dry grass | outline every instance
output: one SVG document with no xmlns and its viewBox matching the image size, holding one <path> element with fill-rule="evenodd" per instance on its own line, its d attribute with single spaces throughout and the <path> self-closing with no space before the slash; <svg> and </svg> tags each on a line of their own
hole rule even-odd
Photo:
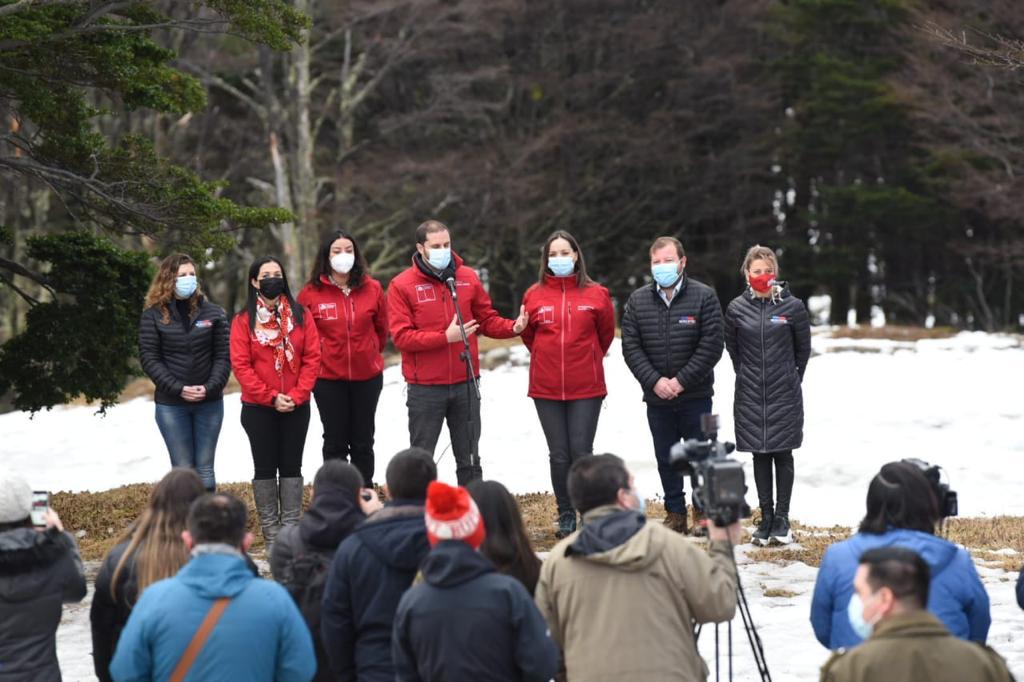
<svg viewBox="0 0 1024 682">
<path fill-rule="evenodd" d="M 770 598 L 784 598 L 786 599 L 794 597 L 799 593 L 780 588 L 769 588 L 763 590 L 763 596 Z"/>
<path fill-rule="evenodd" d="M 954 337 L 959 331 L 951 327 L 937 327 L 930 329 L 922 327 L 900 326 L 891 325 L 877 328 L 868 326 L 850 327 L 840 327 L 831 333 L 832 338 L 857 339 L 875 339 L 899 341 L 916 341 L 924 339 L 940 339 Z"/>
<path fill-rule="evenodd" d="M 143 510 L 152 488 L 152 484 L 134 484 L 102 492 L 54 493 L 51 503 L 68 529 L 74 533 L 85 532 L 79 541 L 83 556 L 87 560 L 100 560 Z M 947 524 L 944 534 L 947 538 L 970 549 L 975 559 L 990 567 L 1018 571 L 1024 557 L 1006 552 L 1007 547 L 1020 552 L 1024 547 L 1024 517 L 1005 517 L 954 519 Z M 794 520 L 793 530 L 796 546 L 751 549 L 745 554 L 750 560 L 784 565 L 798 561 L 817 568 L 828 546 L 850 536 L 850 529 L 843 527 L 824 528 L 804 525 Z M 548 552 L 557 542 L 555 535 L 557 514 L 553 496 L 546 493 L 533 493 L 517 496 L 534 549 Z M 249 507 L 249 529 L 256 537 L 254 548 L 258 554 L 263 548 L 249 482 L 222 484 L 219 489 L 240 497 Z M 661 521 L 666 513 L 660 501 L 650 501 L 646 513 L 652 521 Z M 756 526 L 759 521 L 759 510 L 755 510 L 753 519 L 743 521 L 746 527 Z M 305 500 L 308 505 L 311 490 L 307 485 Z M 750 542 L 749 534 L 744 533 L 743 543 Z"/>
</svg>

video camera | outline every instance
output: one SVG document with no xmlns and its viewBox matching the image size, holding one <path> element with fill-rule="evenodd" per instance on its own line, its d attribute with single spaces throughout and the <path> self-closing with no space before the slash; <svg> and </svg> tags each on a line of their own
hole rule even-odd
<svg viewBox="0 0 1024 682">
<path fill-rule="evenodd" d="M 958 515 L 958 497 L 956 492 L 950 489 L 948 481 L 942 481 L 944 470 L 939 466 L 930 464 L 920 459 L 914 458 L 906 458 L 901 461 L 916 467 L 924 475 L 931 485 L 937 502 L 941 518 L 954 517 Z"/>
<path fill-rule="evenodd" d="M 751 511 L 745 500 L 746 486 L 742 463 L 727 456 L 735 450 L 734 443 L 717 441 L 719 415 L 705 414 L 701 416 L 701 430 L 706 440 L 687 439 L 673 445 L 670 451 L 670 465 L 678 472 L 689 475 L 693 484 L 693 505 L 717 526 L 724 527 L 750 515 Z"/>
</svg>

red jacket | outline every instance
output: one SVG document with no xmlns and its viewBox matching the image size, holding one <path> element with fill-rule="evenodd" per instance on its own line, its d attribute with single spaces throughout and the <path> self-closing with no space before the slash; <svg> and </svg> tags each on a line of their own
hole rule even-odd
<svg viewBox="0 0 1024 682">
<path fill-rule="evenodd" d="M 529 389 L 528 395 L 533 398 L 556 400 L 574 400 L 606 396 L 607 392 L 604 379 L 603 360 L 615 336 L 615 316 L 608 290 L 601 285 L 591 284 L 581 288 L 577 286 L 575 277 L 556 277 L 548 275 L 543 284 L 535 284 L 525 294 L 523 304 L 530 316 L 530 322 L 522 337 L 531 354 Z"/>
<path fill-rule="evenodd" d="M 321 350 L 320 378 L 334 380 L 364 381 L 378 376 L 384 369 L 382 350 L 388 337 L 386 296 L 378 280 L 365 276 L 363 282 L 347 296 L 325 275 L 320 286 L 307 283 L 299 293 L 297 301 L 311 311 L 319 335 Z"/>
<path fill-rule="evenodd" d="M 389 323 L 393 343 L 401 351 L 403 375 L 409 384 L 450 385 L 466 381 L 465 365 L 459 356 L 463 348 L 461 340 L 449 344 L 444 333 L 456 313 L 446 284 L 422 271 L 414 258 L 413 265 L 395 277 L 388 287 Z M 500 317 L 494 308 L 475 271 L 464 265 L 462 259 L 453 253 L 457 294 L 464 322 L 475 319 L 480 325 L 479 333 L 492 338 L 512 338 L 514 321 Z M 475 374 L 479 376 L 478 342 L 475 334 L 470 337 L 471 357 Z"/>
<path fill-rule="evenodd" d="M 309 402 L 311 392 L 319 373 L 321 352 L 318 333 L 310 311 L 305 309 L 302 326 L 296 325 L 289 337 L 298 358 L 298 369 L 296 374 L 285 364 L 280 377 L 275 370 L 272 347 L 260 345 L 249 327 L 249 316 L 246 310 L 236 315 L 232 322 L 230 337 L 230 354 L 232 369 L 242 388 L 241 401 L 245 403 L 271 406 L 277 394 L 283 393 L 292 398 L 297 405 Z"/>
</svg>

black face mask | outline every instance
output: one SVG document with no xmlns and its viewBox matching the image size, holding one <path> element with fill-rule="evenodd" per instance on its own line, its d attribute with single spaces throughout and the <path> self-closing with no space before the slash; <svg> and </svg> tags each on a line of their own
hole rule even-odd
<svg viewBox="0 0 1024 682">
<path fill-rule="evenodd" d="M 259 280 L 259 293 L 266 299 L 273 299 L 278 297 L 284 292 L 285 284 L 283 277 L 270 277 Z"/>
</svg>

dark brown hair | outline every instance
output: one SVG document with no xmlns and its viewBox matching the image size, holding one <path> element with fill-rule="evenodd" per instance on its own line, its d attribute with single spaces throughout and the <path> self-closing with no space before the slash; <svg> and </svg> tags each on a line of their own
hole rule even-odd
<svg viewBox="0 0 1024 682">
<path fill-rule="evenodd" d="M 431 219 L 420 224 L 416 229 L 416 240 L 418 244 L 424 244 L 429 234 L 445 231 L 451 232 L 448 227 L 439 221 Z"/>
<path fill-rule="evenodd" d="M 546 240 L 541 250 L 541 255 L 538 280 L 540 284 L 544 283 L 546 274 L 551 274 L 547 264 L 550 245 L 557 239 L 563 239 L 567 241 L 577 257 L 575 265 L 575 276 L 577 287 L 583 287 L 593 283 L 587 274 L 585 260 L 582 251 L 576 239 L 568 232 L 564 230 L 555 230 Z"/>
<path fill-rule="evenodd" d="M 330 250 L 334 242 L 340 239 L 346 239 L 352 242 L 353 248 L 354 262 L 349 274 L 348 284 L 353 290 L 362 284 L 363 277 L 369 275 L 369 270 L 367 262 L 357 241 L 352 235 L 343 230 L 337 230 L 325 236 L 318 250 L 309 278 L 309 283 L 318 288 L 322 286 L 321 276 L 329 276 L 332 271 Z"/>
<path fill-rule="evenodd" d="M 649 255 L 653 255 L 654 252 L 666 246 L 670 245 L 674 246 L 680 259 L 684 258 L 686 255 L 682 243 L 677 238 L 669 236 L 661 236 L 656 238 L 649 250 Z"/>
<path fill-rule="evenodd" d="M 496 481 L 477 480 L 470 483 L 467 489 L 479 508 L 486 530 L 486 536 L 479 550 L 503 573 L 517 579 L 533 594 L 540 575 L 541 562 L 531 546 L 517 502 L 504 485 Z"/>
<path fill-rule="evenodd" d="M 891 528 L 909 529 L 931 534 L 935 534 L 935 528 L 941 517 L 937 501 L 930 482 L 917 467 L 902 461 L 885 464 L 870 483 L 866 501 L 866 514 L 859 527 L 860 532 L 881 535 Z"/>
</svg>

